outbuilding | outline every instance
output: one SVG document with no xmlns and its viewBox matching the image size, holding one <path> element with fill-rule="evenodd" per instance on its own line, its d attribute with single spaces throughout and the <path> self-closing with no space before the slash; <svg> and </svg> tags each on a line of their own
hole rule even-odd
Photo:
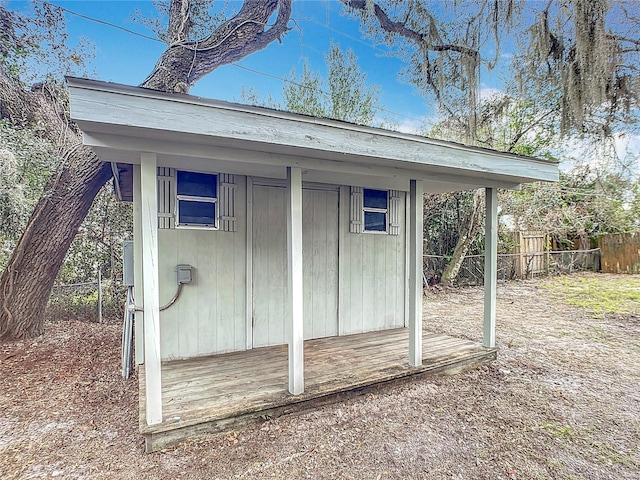
<svg viewBox="0 0 640 480">
<path fill-rule="evenodd" d="M 232 418 L 238 421 L 267 412 L 281 413 L 307 401 L 399 377 L 479 363 L 495 358 L 495 307 L 497 223 L 497 190 L 535 181 L 557 181 L 558 165 L 545 161 L 332 120 L 85 79 L 68 78 L 72 118 L 83 131 L 85 144 L 91 146 L 102 160 L 112 164 L 119 197 L 133 201 L 136 323 L 135 350 L 140 372 L 140 426 L 150 451 L 187 437 L 226 428 Z M 437 193 L 486 188 L 486 239 L 484 345 L 422 331 L 423 192 Z"/>
</svg>

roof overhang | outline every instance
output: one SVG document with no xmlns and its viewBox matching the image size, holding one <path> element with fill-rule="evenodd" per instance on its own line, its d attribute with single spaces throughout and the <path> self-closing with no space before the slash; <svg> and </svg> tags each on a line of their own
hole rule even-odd
<svg viewBox="0 0 640 480">
<path fill-rule="evenodd" d="M 307 180 L 330 181 L 338 172 L 347 184 L 374 186 L 384 180 L 406 185 L 409 179 L 424 180 L 426 192 L 441 192 L 481 187 L 514 188 L 523 183 L 558 180 L 558 165 L 551 162 L 407 134 L 331 120 L 185 95 L 171 94 L 135 87 L 84 79 L 68 78 L 72 118 L 83 131 L 85 144 L 91 146 L 103 161 L 121 164 L 135 164 L 140 162 L 140 152 L 155 152 L 160 165 L 178 167 L 187 164 L 209 170 L 213 161 L 221 172 L 281 178 L 289 165 L 301 167 Z"/>
</svg>

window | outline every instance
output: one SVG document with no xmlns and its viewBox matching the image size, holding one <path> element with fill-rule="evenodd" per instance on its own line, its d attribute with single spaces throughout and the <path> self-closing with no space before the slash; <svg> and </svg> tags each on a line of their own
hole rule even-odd
<svg viewBox="0 0 640 480">
<path fill-rule="evenodd" d="M 385 190 L 369 189 L 358 186 L 351 186 L 350 205 L 350 218 L 349 231 L 356 234 L 367 233 L 385 233 L 396 236 L 401 234 L 401 225 L 404 221 L 405 212 L 404 207 L 405 196 L 403 192 L 398 190 Z"/>
<path fill-rule="evenodd" d="M 177 225 L 199 226 L 217 228 L 217 218 L 218 180 L 217 175 L 201 173 L 181 171 L 177 171 L 176 194 L 176 213 Z"/>
<path fill-rule="evenodd" d="M 388 198 L 388 192 L 384 190 L 365 189 L 363 191 L 363 210 L 364 232 L 387 232 Z"/>
</svg>

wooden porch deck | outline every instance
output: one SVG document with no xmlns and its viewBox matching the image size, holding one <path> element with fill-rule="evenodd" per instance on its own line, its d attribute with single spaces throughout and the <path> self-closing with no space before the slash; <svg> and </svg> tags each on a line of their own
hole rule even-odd
<svg viewBox="0 0 640 480">
<path fill-rule="evenodd" d="M 420 374 L 456 373 L 496 359 L 497 349 L 484 347 L 471 341 L 430 333 L 423 333 L 423 366 L 410 368 L 408 364 L 408 329 L 402 328 L 361 334 L 304 341 L 305 372 L 305 392 L 297 397 L 288 393 L 288 371 L 287 346 L 266 347 L 205 357 L 162 362 L 163 423 L 151 426 L 146 425 L 145 398 L 145 376 L 144 365 L 139 370 L 140 400 L 140 432 L 145 436 L 147 452 L 155 451 L 187 439 L 241 427 L 254 421 L 302 409 L 313 404 L 330 402 L 344 393 L 372 385 Z"/>
</svg>

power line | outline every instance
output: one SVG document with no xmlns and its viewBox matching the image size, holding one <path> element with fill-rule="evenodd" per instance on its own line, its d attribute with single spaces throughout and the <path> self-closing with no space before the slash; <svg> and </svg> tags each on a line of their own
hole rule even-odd
<svg viewBox="0 0 640 480">
<path fill-rule="evenodd" d="M 44 1 L 39 2 L 61 10 L 69 14 L 100 24 L 118 29 L 130 34 L 161 43 L 166 43 L 156 37 L 152 37 L 126 28 L 118 25 L 113 24 L 103 20 L 98 19 L 76 12 L 70 10 L 64 7 Z"/>
</svg>

